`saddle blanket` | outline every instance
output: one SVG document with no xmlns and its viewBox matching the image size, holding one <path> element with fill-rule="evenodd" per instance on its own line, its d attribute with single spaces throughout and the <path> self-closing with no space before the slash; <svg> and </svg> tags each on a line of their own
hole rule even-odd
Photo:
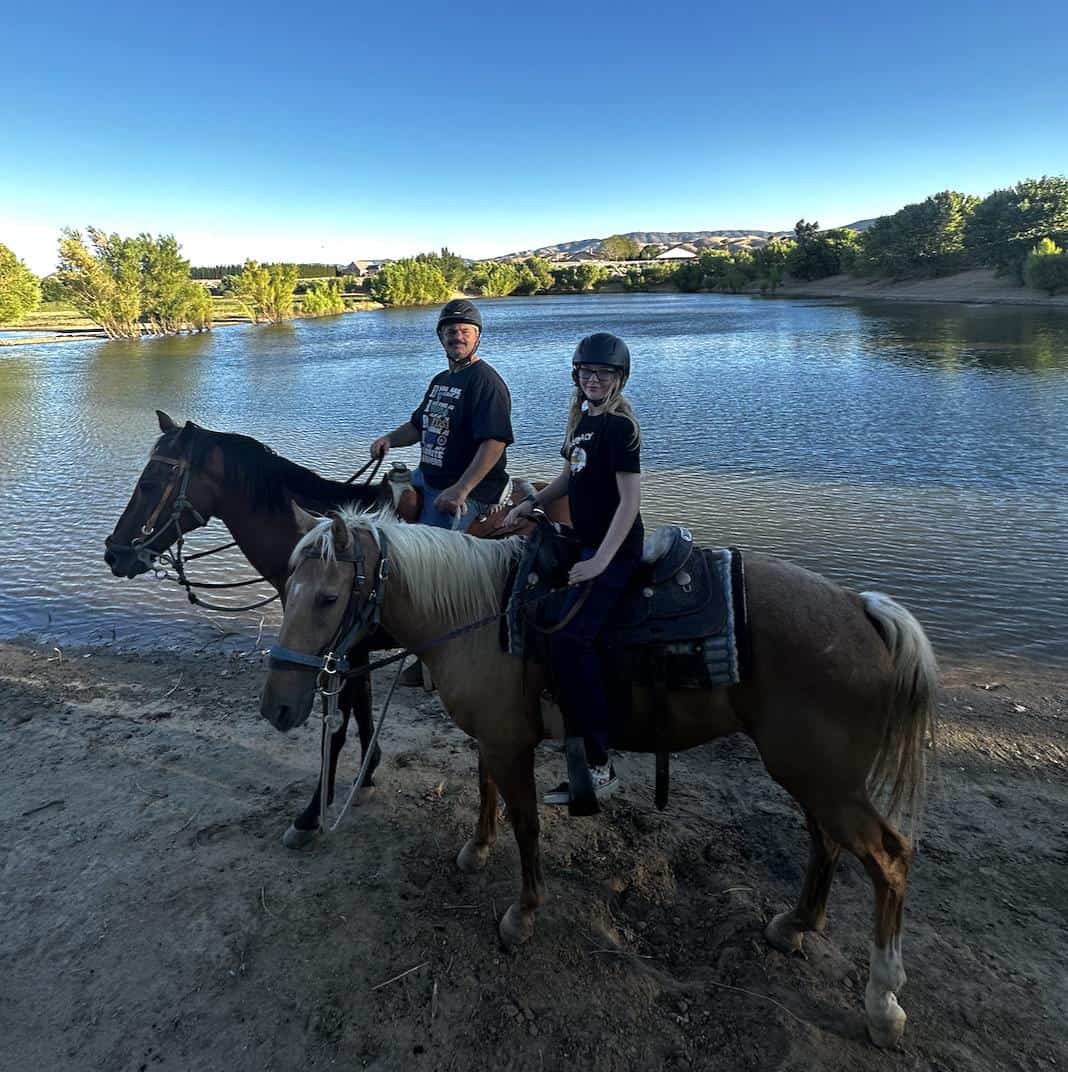
<svg viewBox="0 0 1068 1072">
<path fill-rule="evenodd" d="M 598 643 L 607 679 L 632 685 L 673 688 L 705 688 L 739 683 L 747 673 L 748 633 L 743 558 L 735 548 L 703 549 L 695 546 L 689 529 L 669 524 L 648 535 L 642 562 Z M 512 654 L 549 666 L 548 648 L 567 596 L 567 574 L 578 555 L 577 545 L 567 530 L 542 524 L 526 541 L 507 599 L 504 647 Z"/>
</svg>

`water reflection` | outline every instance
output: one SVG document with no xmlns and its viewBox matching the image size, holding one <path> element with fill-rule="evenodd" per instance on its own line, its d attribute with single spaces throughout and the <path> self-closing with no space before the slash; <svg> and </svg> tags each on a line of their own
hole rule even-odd
<svg viewBox="0 0 1068 1072">
<path fill-rule="evenodd" d="M 1036 309 L 759 300 L 701 295 L 614 295 L 486 301 L 484 353 L 511 385 L 517 443 L 510 453 L 515 473 L 547 476 L 557 472 L 572 349 L 582 334 L 610 328 L 628 339 L 636 360 L 630 393 L 644 423 L 645 511 L 649 521 L 686 520 L 702 539 L 783 554 L 849 585 L 885 588 L 914 608 L 944 651 L 1037 655 L 1068 662 L 1068 555 L 1064 548 L 1068 470 L 1068 314 Z M 0 350 L 0 562 L 0 636 L 31 627 L 57 639 L 140 635 L 149 617 L 174 636 L 205 627 L 180 592 L 111 578 L 101 560 L 102 541 L 122 509 L 157 432 L 155 409 L 211 427 L 254 435 L 294 459 L 344 479 L 363 462 L 370 439 L 404 421 L 441 363 L 433 308 L 362 314 L 274 327 L 238 325 L 206 334 L 134 343 L 79 343 Z M 242 562 L 223 558 L 198 562 L 206 581 L 246 575 Z M 1023 550 L 1028 568 L 1010 568 Z"/>
</svg>

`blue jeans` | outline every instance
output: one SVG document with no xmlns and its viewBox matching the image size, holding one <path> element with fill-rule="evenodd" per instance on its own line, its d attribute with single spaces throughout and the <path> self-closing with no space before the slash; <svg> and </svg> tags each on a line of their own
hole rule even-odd
<svg viewBox="0 0 1068 1072">
<path fill-rule="evenodd" d="M 589 764 L 602 767 L 606 762 L 610 727 L 608 704 L 604 689 L 600 661 L 595 645 L 597 637 L 609 617 L 618 605 L 625 589 L 638 564 L 637 558 L 616 556 L 604 572 L 592 581 L 570 590 L 561 615 L 562 620 L 589 587 L 590 591 L 578 613 L 558 632 L 552 635 L 550 642 L 551 668 L 567 734 L 584 736 Z M 582 549 L 580 560 L 588 560 L 595 555 L 594 549 Z"/>
<path fill-rule="evenodd" d="M 434 507 L 434 501 L 443 489 L 435 489 L 427 485 L 420 469 L 416 468 L 412 475 L 412 485 L 423 492 L 422 509 L 417 523 L 440 528 L 465 531 L 474 519 L 487 511 L 488 507 L 484 504 L 469 498 L 462 514 L 458 516 L 442 512 Z"/>
</svg>

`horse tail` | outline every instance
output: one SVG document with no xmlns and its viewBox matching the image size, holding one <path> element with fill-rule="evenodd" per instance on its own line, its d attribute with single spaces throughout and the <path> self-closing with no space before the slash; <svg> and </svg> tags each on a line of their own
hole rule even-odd
<svg viewBox="0 0 1068 1072">
<path fill-rule="evenodd" d="M 908 610 L 882 592 L 862 592 L 860 596 L 867 614 L 876 627 L 891 653 L 894 669 L 892 704 L 882 742 L 869 775 L 869 787 L 873 794 L 887 794 L 889 815 L 908 815 L 915 833 L 924 798 L 926 777 L 925 748 L 935 748 L 935 697 L 938 681 L 938 666 L 932 647 L 920 624 Z"/>
</svg>

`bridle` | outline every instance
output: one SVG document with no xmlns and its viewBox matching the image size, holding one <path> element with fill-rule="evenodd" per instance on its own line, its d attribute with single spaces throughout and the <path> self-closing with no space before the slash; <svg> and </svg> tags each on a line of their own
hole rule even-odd
<svg viewBox="0 0 1068 1072">
<path fill-rule="evenodd" d="M 172 473 L 157 504 L 140 529 L 141 535 L 133 539 L 129 545 L 111 545 L 119 550 L 128 550 L 134 552 L 136 558 L 148 567 L 153 568 L 152 554 L 160 555 L 165 552 L 153 552 L 148 544 L 174 526 L 177 530 L 179 542 L 184 534 L 181 525 L 181 516 L 186 510 L 190 511 L 198 526 L 207 525 L 207 521 L 188 499 L 188 488 L 192 470 L 190 459 L 185 457 L 175 458 L 153 453 L 149 459 L 149 464 L 154 462 L 170 466 Z M 158 532 L 156 526 L 169 500 L 173 496 L 170 516 Z"/>
<path fill-rule="evenodd" d="M 349 652 L 373 635 L 380 625 L 386 582 L 390 574 L 390 560 L 386 532 L 377 530 L 379 557 L 371 576 L 371 590 L 363 601 L 359 598 L 368 581 L 367 563 L 358 534 L 352 534 L 350 550 L 335 553 L 335 561 L 352 563 L 355 569 L 345 611 L 324 652 L 314 655 L 277 645 L 268 649 L 271 668 L 283 668 L 288 664 L 318 671 L 317 686 L 322 695 L 337 695 L 326 688 L 334 676 L 346 676 L 350 669 Z M 301 554 L 301 562 L 321 557 L 310 547 Z M 299 563 L 291 575 L 296 577 Z"/>
</svg>

